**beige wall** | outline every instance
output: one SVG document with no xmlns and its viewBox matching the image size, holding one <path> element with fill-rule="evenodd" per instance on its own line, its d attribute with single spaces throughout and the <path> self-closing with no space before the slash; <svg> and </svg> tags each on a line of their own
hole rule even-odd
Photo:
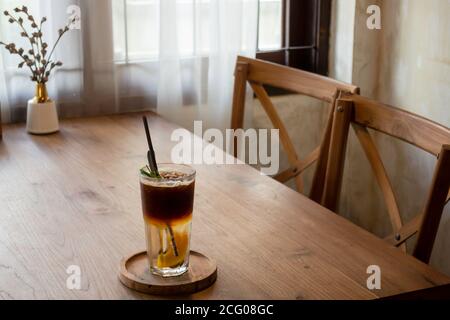
<svg viewBox="0 0 450 320">
<path fill-rule="evenodd" d="M 397 106 L 422 115 L 449 127 L 450 123 L 450 27 L 450 2 L 446 0 L 349 0 L 334 0 L 333 7 L 330 46 L 330 76 L 360 86 L 363 95 Z M 376 141 L 396 193 L 403 219 L 407 221 L 422 209 L 435 164 L 435 159 L 410 146 L 387 137 L 376 135 Z M 390 233 L 390 223 L 380 193 L 363 152 L 352 134 L 349 144 L 340 213 L 370 231 L 381 236 Z M 275 98 L 275 104 L 288 122 L 288 127 L 298 149 L 302 153 L 320 139 L 320 131 L 314 129 L 324 125 L 325 109 L 320 103 L 301 96 Z M 431 264 L 443 272 L 450 275 L 450 205 L 447 205 L 434 248 Z M 371 3 L 381 6 L 382 30 L 369 30 L 366 26 L 366 9 Z M 270 125 L 264 116 L 262 110 L 255 106 L 253 119 L 256 127 L 266 127 Z M 408 243 L 411 251 L 413 243 Z"/>
<path fill-rule="evenodd" d="M 330 47 L 329 54 L 332 59 L 330 59 L 329 73 L 331 77 L 338 78 L 342 81 L 348 82 L 352 82 L 353 58 L 353 48 L 355 24 L 355 18 L 356 0 L 350 0 L 346 1 L 333 1 L 330 28 Z"/>
</svg>

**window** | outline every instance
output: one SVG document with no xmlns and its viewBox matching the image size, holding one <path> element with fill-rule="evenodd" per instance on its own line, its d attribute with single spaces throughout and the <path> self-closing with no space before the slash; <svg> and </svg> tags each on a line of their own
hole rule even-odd
<svg viewBox="0 0 450 320">
<path fill-rule="evenodd" d="M 152 60 L 157 59 L 159 50 L 160 7 L 159 4 L 161 0 L 113 0 L 113 16 L 115 60 L 126 62 L 144 60 Z M 208 28 L 208 15 L 210 0 L 177 0 L 177 23 L 178 47 L 180 54 L 187 57 L 208 52 L 209 47 Z"/>
<path fill-rule="evenodd" d="M 157 0 L 116 0 L 112 2 L 113 6 L 114 55 L 116 61 L 135 61 L 154 58 L 158 55 L 159 39 L 158 33 L 159 27 L 159 4 Z"/>
<path fill-rule="evenodd" d="M 328 71 L 328 65 L 329 31 L 331 11 L 331 0 L 282 0 L 278 1 L 272 0 L 260 0 L 259 7 L 259 41 L 257 58 L 321 74 L 326 75 Z"/>
<path fill-rule="evenodd" d="M 259 0 L 258 13 L 258 45 L 257 47 L 259 51 L 271 50 L 278 49 L 282 49 L 282 0 Z"/>
<path fill-rule="evenodd" d="M 259 0 L 258 9 L 258 35 L 257 39 L 258 58 L 322 74 L 327 74 L 329 25 L 331 6 L 331 0 Z M 114 43 L 115 58 L 116 62 L 131 62 L 143 60 L 156 60 L 159 52 L 159 15 L 160 9 L 159 4 L 161 0 L 113 0 L 113 9 Z M 209 7 L 212 0 L 177 0 L 177 6 L 182 9 L 177 11 L 178 48 L 181 55 L 188 57 L 205 54 L 209 51 L 208 18 Z"/>
</svg>

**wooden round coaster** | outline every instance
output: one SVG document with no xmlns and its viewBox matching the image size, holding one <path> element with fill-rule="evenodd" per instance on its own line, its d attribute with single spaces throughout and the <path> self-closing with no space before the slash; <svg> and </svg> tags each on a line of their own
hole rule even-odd
<svg viewBox="0 0 450 320">
<path fill-rule="evenodd" d="M 213 260 L 200 253 L 194 251 L 190 251 L 189 264 L 189 268 L 187 272 L 182 275 L 173 277 L 162 277 L 151 273 L 149 269 L 148 260 L 146 250 L 122 259 L 120 267 L 119 280 L 126 286 L 131 289 L 141 292 L 156 295 L 168 295 L 191 294 L 206 289 L 214 283 L 217 277 L 217 265 Z"/>
</svg>

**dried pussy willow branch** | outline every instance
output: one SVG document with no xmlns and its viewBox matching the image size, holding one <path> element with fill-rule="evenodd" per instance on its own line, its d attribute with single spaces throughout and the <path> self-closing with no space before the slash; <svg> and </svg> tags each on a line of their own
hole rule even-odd
<svg viewBox="0 0 450 320">
<path fill-rule="evenodd" d="M 23 61 L 18 64 L 18 68 L 22 68 L 26 65 L 30 69 L 31 73 L 30 80 L 40 83 L 46 83 L 53 69 L 63 65 L 61 61 L 53 61 L 52 58 L 54 51 L 64 34 L 70 30 L 70 26 L 76 21 L 78 17 L 75 17 L 68 21 L 67 25 L 63 28 L 58 30 L 58 37 L 50 52 L 48 50 L 49 47 L 43 38 L 42 26 L 47 20 L 46 16 L 42 18 L 38 25 L 26 6 L 14 8 L 15 16 L 8 11 L 4 11 L 4 15 L 8 17 L 8 21 L 12 24 L 17 24 L 21 31 L 20 36 L 29 39 L 30 47 L 27 52 L 22 48 L 17 48 L 16 43 L 5 43 L 0 40 L 0 44 L 13 55 L 18 55 Z M 27 20 L 29 22 L 29 26 L 25 26 Z M 26 29 L 31 27 L 31 31 Z"/>
</svg>

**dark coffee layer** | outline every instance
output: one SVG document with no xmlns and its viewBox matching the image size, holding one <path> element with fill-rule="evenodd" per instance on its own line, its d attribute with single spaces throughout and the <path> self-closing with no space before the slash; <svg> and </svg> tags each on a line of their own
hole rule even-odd
<svg viewBox="0 0 450 320">
<path fill-rule="evenodd" d="M 195 181 L 188 184 L 182 184 L 175 186 L 159 186 L 141 183 L 142 208 L 145 216 L 152 219 L 156 219 L 164 222 L 168 222 L 184 218 L 190 215 L 193 210 L 193 205 Z"/>
</svg>

